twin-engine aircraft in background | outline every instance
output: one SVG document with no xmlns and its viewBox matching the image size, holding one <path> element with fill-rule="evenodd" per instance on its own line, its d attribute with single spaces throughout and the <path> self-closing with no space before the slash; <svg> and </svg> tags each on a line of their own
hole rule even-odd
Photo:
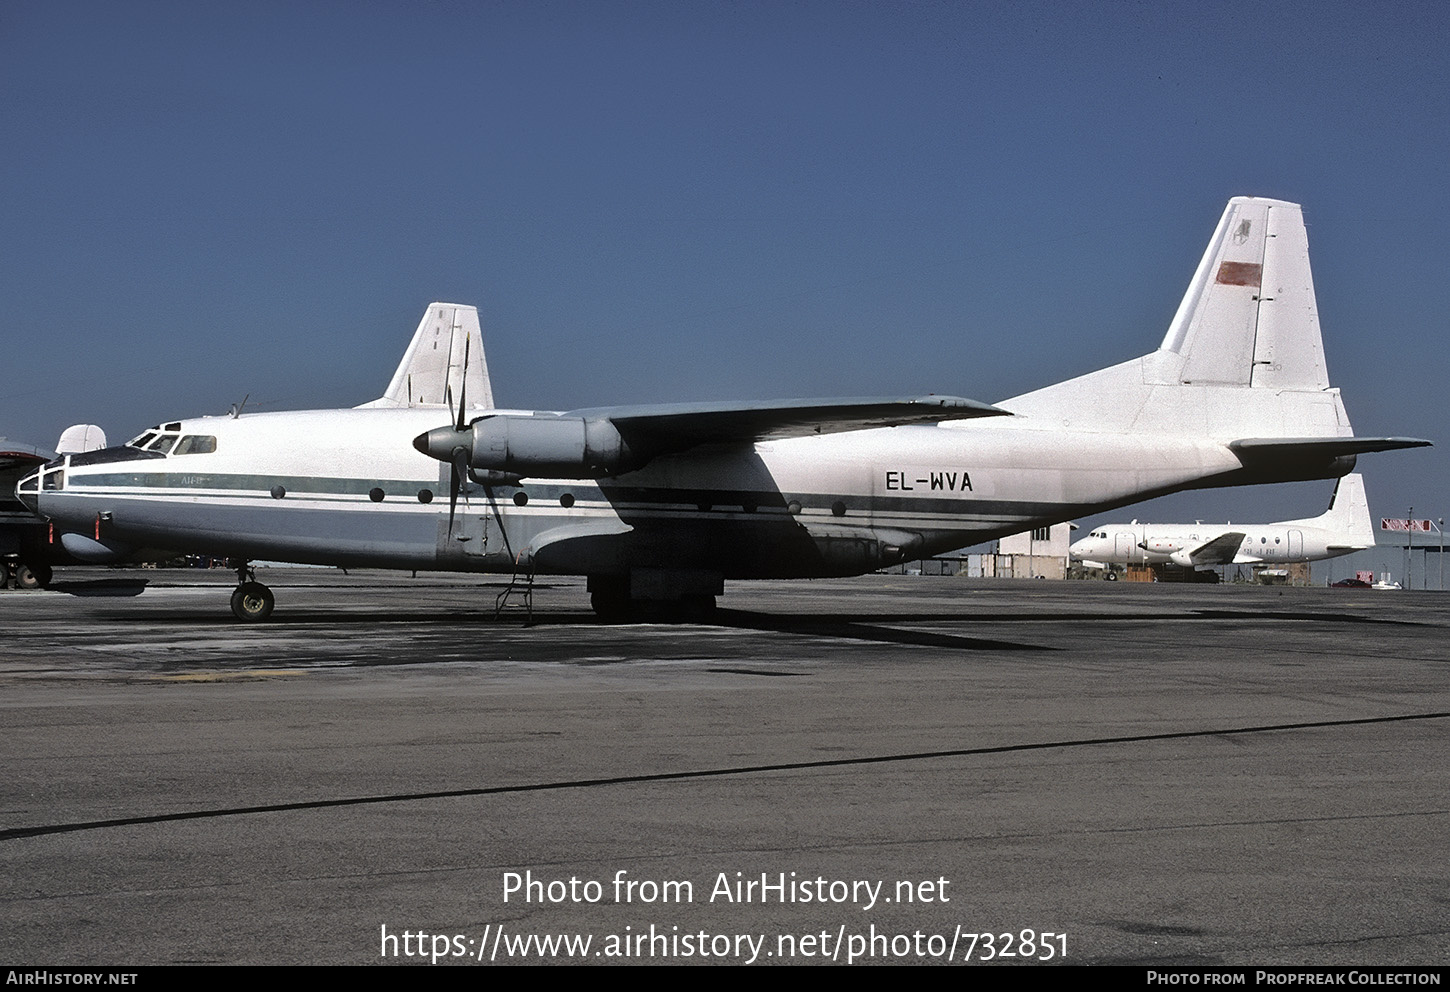
<svg viewBox="0 0 1450 992">
<path fill-rule="evenodd" d="M 1282 564 L 1314 561 L 1340 556 L 1375 546 L 1374 533 L 1362 476 L 1353 472 L 1338 481 L 1328 510 L 1318 517 L 1264 524 L 1151 524 L 1138 522 L 1101 525 L 1069 548 L 1070 557 L 1088 566 L 1101 568 L 1111 564 L 1204 568 L 1234 564 Z"/>
<path fill-rule="evenodd" d="M 1230 201 L 1160 347 L 1146 356 L 991 405 L 949 396 L 629 406 L 551 412 L 495 409 L 473 307 L 431 304 L 384 397 L 356 409 L 205 417 L 164 423 L 120 447 L 57 459 L 20 483 L 19 497 L 71 535 L 66 548 L 102 561 L 146 546 L 240 560 L 232 610 L 245 621 L 270 615 L 274 595 L 249 574 L 247 560 L 486 572 L 586 575 L 596 612 L 625 618 L 647 603 L 667 603 L 690 615 L 708 612 L 727 579 L 854 575 L 1179 490 L 1336 477 L 1350 471 L 1360 453 L 1429 444 L 1412 438 L 1357 438 L 1326 370 L 1301 209 L 1292 203 L 1241 196 Z"/>
</svg>

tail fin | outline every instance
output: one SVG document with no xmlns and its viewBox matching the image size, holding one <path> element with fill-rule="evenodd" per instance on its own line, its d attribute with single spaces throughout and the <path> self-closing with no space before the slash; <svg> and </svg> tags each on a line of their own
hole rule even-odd
<svg viewBox="0 0 1450 992">
<path fill-rule="evenodd" d="M 1327 511 L 1316 518 L 1288 522 L 1320 527 L 1335 531 L 1341 539 L 1335 547 L 1354 548 L 1367 548 L 1375 546 L 1374 528 L 1362 475 L 1352 472 L 1338 480 Z"/>
<path fill-rule="evenodd" d="M 466 396 L 470 408 L 494 409 L 494 401 L 482 343 L 478 310 L 472 306 L 435 302 L 429 305 L 384 395 L 361 407 L 436 407 L 446 410 L 452 397 Z M 477 344 L 468 344 L 470 338 Z"/>
<path fill-rule="evenodd" d="M 1177 355 L 1182 363 L 1166 381 L 1237 386 L 1322 390 L 1329 386 L 1308 253 L 1307 236 L 1299 204 L 1240 196 L 1230 201 L 1158 352 Z M 1174 363 L 1163 362 L 1163 371 L 1169 371 Z"/>
<path fill-rule="evenodd" d="M 1329 386 L 1308 255 L 1308 242 L 1300 205 L 1276 200 L 1239 196 L 1230 200 L 1159 349 L 1144 357 L 998 403 L 1015 414 L 1108 431 L 1184 434 L 1217 439 L 1350 437 L 1353 432 L 1337 391 Z"/>
</svg>

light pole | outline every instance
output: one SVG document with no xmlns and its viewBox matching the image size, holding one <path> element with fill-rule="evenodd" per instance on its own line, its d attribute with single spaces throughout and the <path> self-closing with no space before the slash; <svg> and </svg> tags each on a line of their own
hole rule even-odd
<svg viewBox="0 0 1450 992">
<path fill-rule="evenodd" d="M 1409 510 L 1409 517 L 1407 521 L 1407 547 L 1405 565 L 1405 590 L 1409 592 L 1412 588 L 1412 576 L 1411 572 L 1413 545 L 1413 530 L 1414 522 L 1412 505 Z"/>
</svg>

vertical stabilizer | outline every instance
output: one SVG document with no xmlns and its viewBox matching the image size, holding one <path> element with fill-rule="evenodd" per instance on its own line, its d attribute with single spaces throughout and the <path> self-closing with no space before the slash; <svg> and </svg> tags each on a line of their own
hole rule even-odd
<svg viewBox="0 0 1450 992">
<path fill-rule="evenodd" d="M 1329 385 L 1309 260 L 1307 234 L 1299 204 L 1254 197 L 1230 199 L 1159 348 L 1146 356 L 998 403 L 1020 417 L 1115 432 L 1164 433 L 1227 439 L 1260 438 L 1338 438 L 1353 434 L 1337 390 Z"/>
<path fill-rule="evenodd" d="M 1321 390 L 1329 386 L 1308 254 L 1307 234 L 1299 204 L 1251 197 L 1235 197 L 1229 203 L 1159 350 L 1182 358 L 1174 380 L 1183 383 Z"/>
<path fill-rule="evenodd" d="M 1342 554 L 1347 549 L 1359 549 L 1375 547 L 1375 534 L 1362 475 L 1358 473 L 1349 473 L 1338 480 L 1326 512 L 1317 517 L 1283 522 L 1283 525 L 1313 527 L 1333 532 L 1334 536 L 1330 541 L 1330 549 Z"/>
<path fill-rule="evenodd" d="M 1373 547 L 1375 543 L 1374 528 L 1362 475 L 1352 472 L 1338 480 L 1328 511 L 1315 521 L 1319 525 L 1343 535 L 1344 544 L 1362 548 Z"/>
<path fill-rule="evenodd" d="M 379 399 L 362 405 L 366 407 L 447 407 L 463 395 L 471 409 L 494 409 L 494 402 L 485 357 L 477 308 L 470 306 L 436 302 L 429 305 L 385 393 Z"/>
</svg>

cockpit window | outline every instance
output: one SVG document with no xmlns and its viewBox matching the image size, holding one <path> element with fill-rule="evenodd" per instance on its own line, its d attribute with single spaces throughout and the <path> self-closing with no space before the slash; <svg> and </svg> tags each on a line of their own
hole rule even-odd
<svg viewBox="0 0 1450 992">
<path fill-rule="evenodd" d="M 150 430 L 135 438 L 128 442 L 126 446 L 143 449 L 157 436 L 156 430 Z"/>
<path fill-rule="evenodd" d="M 174 434 L 164 434 L 146 446 L 148 450 L 157 451 L 164 454 L 169 452 L 179 437 Z"/>
<path fill-rule="evenodd" d="M 216 451 L 216 436 L 189 435 L 182 437 L 173 454 L 178 455 L 212 453 Z"/>
</svg>

